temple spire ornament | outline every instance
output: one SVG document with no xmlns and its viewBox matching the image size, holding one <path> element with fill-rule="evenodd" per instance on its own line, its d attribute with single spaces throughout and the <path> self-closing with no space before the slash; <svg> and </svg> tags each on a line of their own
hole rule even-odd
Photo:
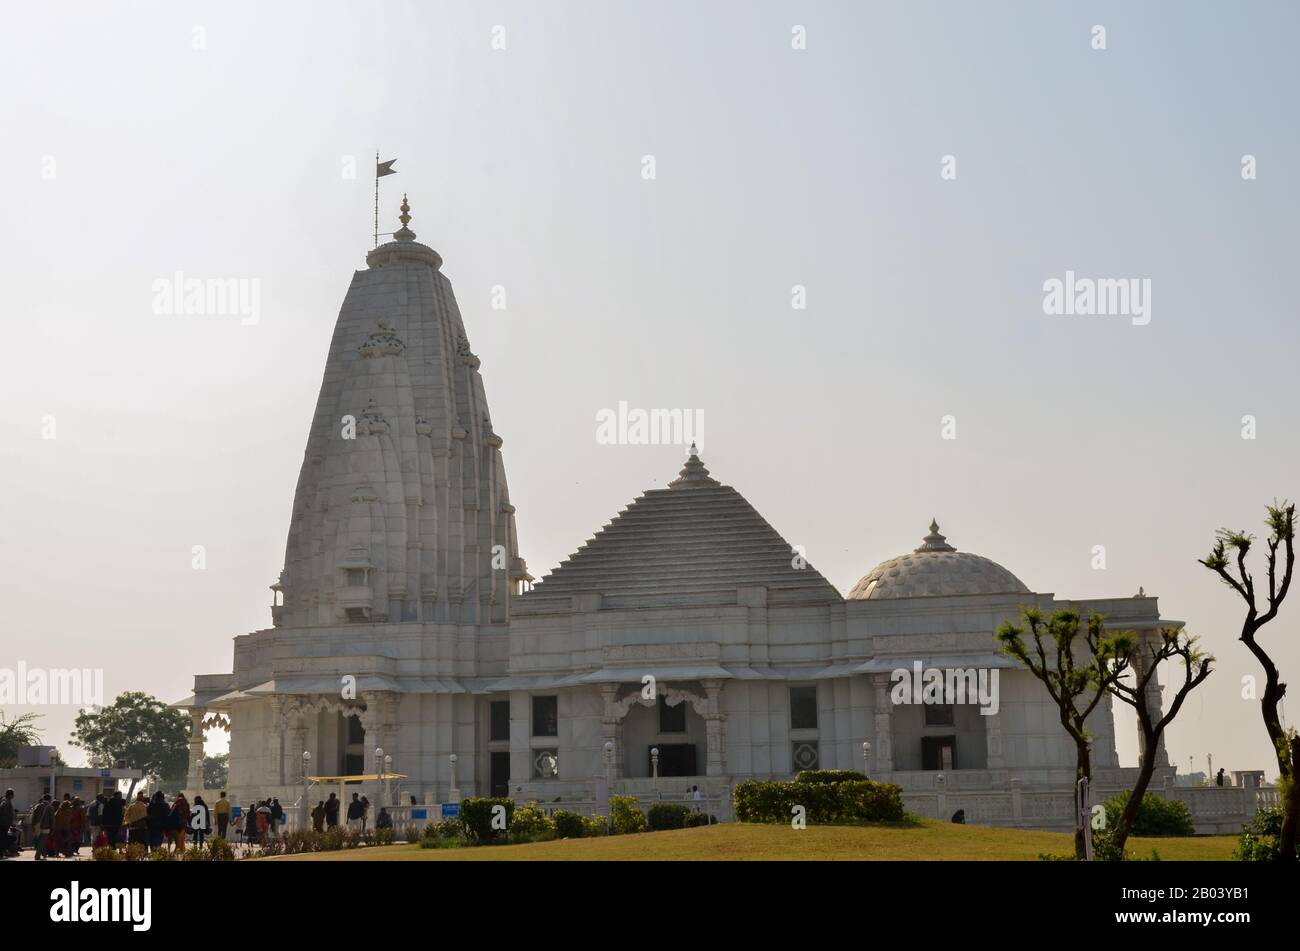
<svg viewBox="0 0 1300 951">
<path fill-rule="evenodd" d="M 402 227 L 393 234 L 393 238 L 398 241 L 414 241 L 416 237 L 415 233 L 409 229 L 408 225 L 412 219 L 410 213 L 410 208 L 407 196 L 404 192 L 402 203 L 400 207 L 401 213 L 399 217 Z"/>
</svg>

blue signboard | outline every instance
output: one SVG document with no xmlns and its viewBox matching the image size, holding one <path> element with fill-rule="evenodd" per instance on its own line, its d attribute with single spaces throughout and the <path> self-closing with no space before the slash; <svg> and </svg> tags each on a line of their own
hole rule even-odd
<svg viewBox="0 0 1300 951">
<path fill-rule="evenodd" d="M 101 769 L 100 774 L 102 778 L 107 779 L 111 779 L 111 771 L 106 768 L 105 769 Z"/>
<path fill-rule="evenodd" d="M 459 816 L 459 803 L 443 803 L 441 809 L 443 818 L 451 818 Z"/>
<path fill-rule="evenodd" d="M 428 810 L 424 808 L 418 808 L 420 809 L 412 808 L 410 815 L 411 821 L 420 820 L 428 820 Z"/>
</svg>

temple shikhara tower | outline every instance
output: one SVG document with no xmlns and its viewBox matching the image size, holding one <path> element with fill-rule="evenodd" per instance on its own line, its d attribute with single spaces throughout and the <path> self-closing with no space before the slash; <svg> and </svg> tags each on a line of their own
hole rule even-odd
<svg viewBox="0 0 1300 951">
<path fill-rule="evenodd" d="M 201 789 L 204 729 L 229 730 L 231 799 L 238 804 L 276 795 L 286 807 L 329 791 L 306 790 L 307 777 L 358 777 L 352 789 L 392 808 L 398 823 L 432 817 L 426 806 L 474 795 L 499 795 L 603 813 L 610 792 L 680 800 L 698 785 L 710 810 L 728 818 L 731 785 L 746 778 L 786 778 L 802 768 L 858 769 L 902 786 L 912 812 L 993 824 L 1072 828 L 1075 751 L 1042 684 L 997 651 L 992 632 L 1025 605 L 1105 614 L 1110 624 L 1154 637 L 1163 625 L 1156 599 L 1145 595 L 1074 602 L 1032 590 L 1008 569 L 950 544 L 934 521 L 916 549 L 880 563 L 843 597 L 739 492 L 712 474 L 692 446 L 676 479 L 637 497 L 535 586 L 519 550 L 500 437 L 494 429 L 482 375 L 439 252 L 416 240 L 405 198 L 399 228 L 354 275 L 337 319 L 296 488 L 282 572 L 272 587 L 271 627 L 236 637 L 231 672 L 195 676 L 194 695 L 177 704 L 193 715 L 189 788 Z M 899 703 L 891 686 L 915 667 L 980 672 L 997 684 L 995 703 Z M 1132 770 L 1119 767 L 1110 703 L 1102 703 L 1091 719 L 1096 796 L 1132 785 Z M 1172 772 L 1165 757 L 1155 788 Z"/>
</svg>

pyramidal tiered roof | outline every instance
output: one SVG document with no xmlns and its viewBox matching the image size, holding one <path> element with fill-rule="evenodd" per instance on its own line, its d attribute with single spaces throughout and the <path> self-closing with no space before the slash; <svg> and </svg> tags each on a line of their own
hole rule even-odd
<svg viewBox="0 0 1300 951">
<path fill-rule="evenodd" d="M 666 605 L 735 603 L 737 587 L 766 586 L 769 603 L 839 601 L 839 592 L 782 537 L 738 491 L 711 478 L 693 445 L 690 457 L 678 476 L 667 488 L 647 490 L 518 601 L 518 612 L 568 610 L 573 594 L 600 593 L 603 607 L 650 607 Z"/>
</svg>

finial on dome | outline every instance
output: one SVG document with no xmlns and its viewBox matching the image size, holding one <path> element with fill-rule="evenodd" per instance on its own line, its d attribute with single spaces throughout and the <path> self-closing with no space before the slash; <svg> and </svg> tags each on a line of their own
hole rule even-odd
<svg viewBox="0 0 1300 951">
<path fill-rule="evenodd" d="M 416 237 L 415 233 L 409 229 L 408 225 L 412 219 L 410 213 L 410 208 L 407 196 L 404 192 L 402 203 L 400 207 L 401 213 L 398 218 L 402 225 L 398 231 L 393 234 L 394 239 L 398 241 L 414 241 Z"/>
<path fill-rule="evenodd" d="M 697 447 L 693 442 L 690 448 L 689 458 L 680 472 L 678 478 L 668 483 L 669 488 L 715 486 L 720 484 L 709 476 L 709 471 L 700 460 Z"/>
<path fill-rule="evenodd" d="M 923 540 L 923 544 L 913 552 L 940 551 L 952 552 L 957 550 L 952 546 L 947 544 L 945 536 L 939 533 L 938 521 L 933 518 L 929 527 L 929 533 Z"/>
</svg>

